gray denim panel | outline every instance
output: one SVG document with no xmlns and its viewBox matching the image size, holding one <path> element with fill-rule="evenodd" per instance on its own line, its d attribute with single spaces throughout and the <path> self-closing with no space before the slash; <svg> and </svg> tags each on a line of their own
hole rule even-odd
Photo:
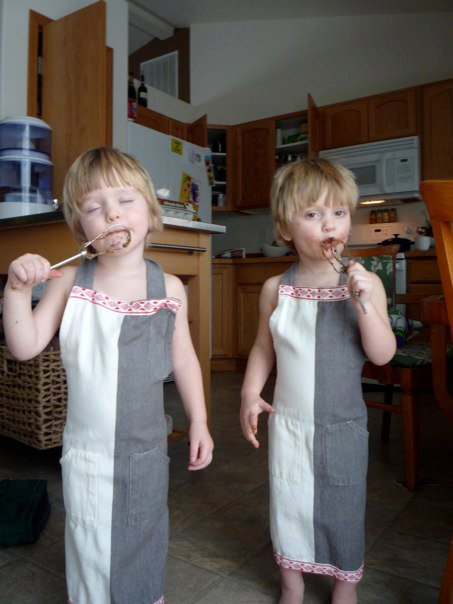
<svg viewBox="0 0 453 604">
<path fill-rule="evenodd" d="M 327 480 L 330 485 L 351 485 L 363 482 L 367 476 L 368 458 L 368 431 L 364 430 L 360 425 L 351 420 L 350 421 L 326 426 L 325 433 L 326 468 Z"/>
<path fill-rule="evenodd" d="M 316 353 L 314 463 L 315 482 L 314 489 L 314 523 L 318 528 L 315 533 L 316 562 L 332 564 L 343 570 L 355 571 L 363 564 L 364 552 L 364 518 L 366 498 L 366 475 L 368 459 L 367 414 L 361 391 L 361 372 L 365 356 L 361 345 L 356 316 L 349 299 L 338 303 L 319 303 L 316 330 Z"/>
</svg>

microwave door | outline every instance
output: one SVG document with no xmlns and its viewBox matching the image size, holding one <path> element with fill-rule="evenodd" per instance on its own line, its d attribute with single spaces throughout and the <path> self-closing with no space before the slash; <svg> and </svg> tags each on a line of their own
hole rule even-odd
<svg viewBox="0 0 453 604">
<path fill-rule="evenodd" d="M 383 188 L 383 180 L 385 168 L 383 160 L 382 154 L 377 153 L 364 156 L 359 158 L 346 156 L 339 158 L 339 162 L 344 166 L 352 171 L 355 176 L 359 190 L 360 196 L 372 196 L 384 193 Z"/>
</svg>

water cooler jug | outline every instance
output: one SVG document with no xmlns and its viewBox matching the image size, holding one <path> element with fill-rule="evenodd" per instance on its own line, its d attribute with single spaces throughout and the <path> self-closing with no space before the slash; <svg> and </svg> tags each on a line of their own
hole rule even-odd
<svg viewBox="0 0 453 604">
<path fill-rule="evenodd" d="M 56 207 L 52 193 L 52 163 L 50 158 L 51 150 L 51 127 L 41 119 L 32 117 L 10 117 L 0 121 L 0 219 L 23 216 L 45 212 L 54 211 Z"/>
</svg>

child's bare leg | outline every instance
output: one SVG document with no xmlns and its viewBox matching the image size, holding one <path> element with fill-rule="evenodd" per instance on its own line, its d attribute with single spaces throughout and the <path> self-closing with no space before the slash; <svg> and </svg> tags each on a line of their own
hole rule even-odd
<svg viewBox="0 0 453 604">
<path fill-rule="evenodd" d="M 299 571 L 280 568 L 281 582 L 281 596 L 278 604 L 303 604 L 304 592 L 304 582 L 302 573 Z"/>
<path fill-rule="evenodd" d="M 332 595 L 332 604 L 357 604 L 357 588 L 356 583 L 346 582 L 347 581 L 336 580 L 334 584 Z"/>
</svg>

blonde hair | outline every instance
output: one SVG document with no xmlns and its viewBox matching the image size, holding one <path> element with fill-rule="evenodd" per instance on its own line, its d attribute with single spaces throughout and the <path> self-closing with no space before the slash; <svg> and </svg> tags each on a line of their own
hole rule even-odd
<svg viewBox="0 0 453 604">
<path fill-rule="evenodd" d="M 86 238 L 81 225 L 81 202 L 88 193 L 101 187 L 104 182 L 107 187 L 130 187 L 140 192 L 144 197 L 147 203 L 149 211 L 149 223 L 150 231 L 162 230 L 162 214 L 160 205 L 157 199 L 153 184 L 147 172 L 135 158 L 117 149 L 109 147 L 100 147 L 91 149 L 79 156 L 70 167 L 65 179 L 63 191 L 63 213 L 68 225 L 79 243 L 83 243 Z"/>
<path fill-rule="evenodd" d="M 326 203 L 331 206 L 344 205 L 348 206 L 350 213 L 354 212 L 359 195 L 358 189 L 352 172 L 335 162 L 322 158 L 304 159 L 287 164 L 278 170 L 274 176 L 271 191 L 271 207 L 277 238 L 282 240 L 282 234 L 291 223 L 295 216 L 302 208 L 314 205 L 322 194 L 327 191 Z"/>
</svg>

